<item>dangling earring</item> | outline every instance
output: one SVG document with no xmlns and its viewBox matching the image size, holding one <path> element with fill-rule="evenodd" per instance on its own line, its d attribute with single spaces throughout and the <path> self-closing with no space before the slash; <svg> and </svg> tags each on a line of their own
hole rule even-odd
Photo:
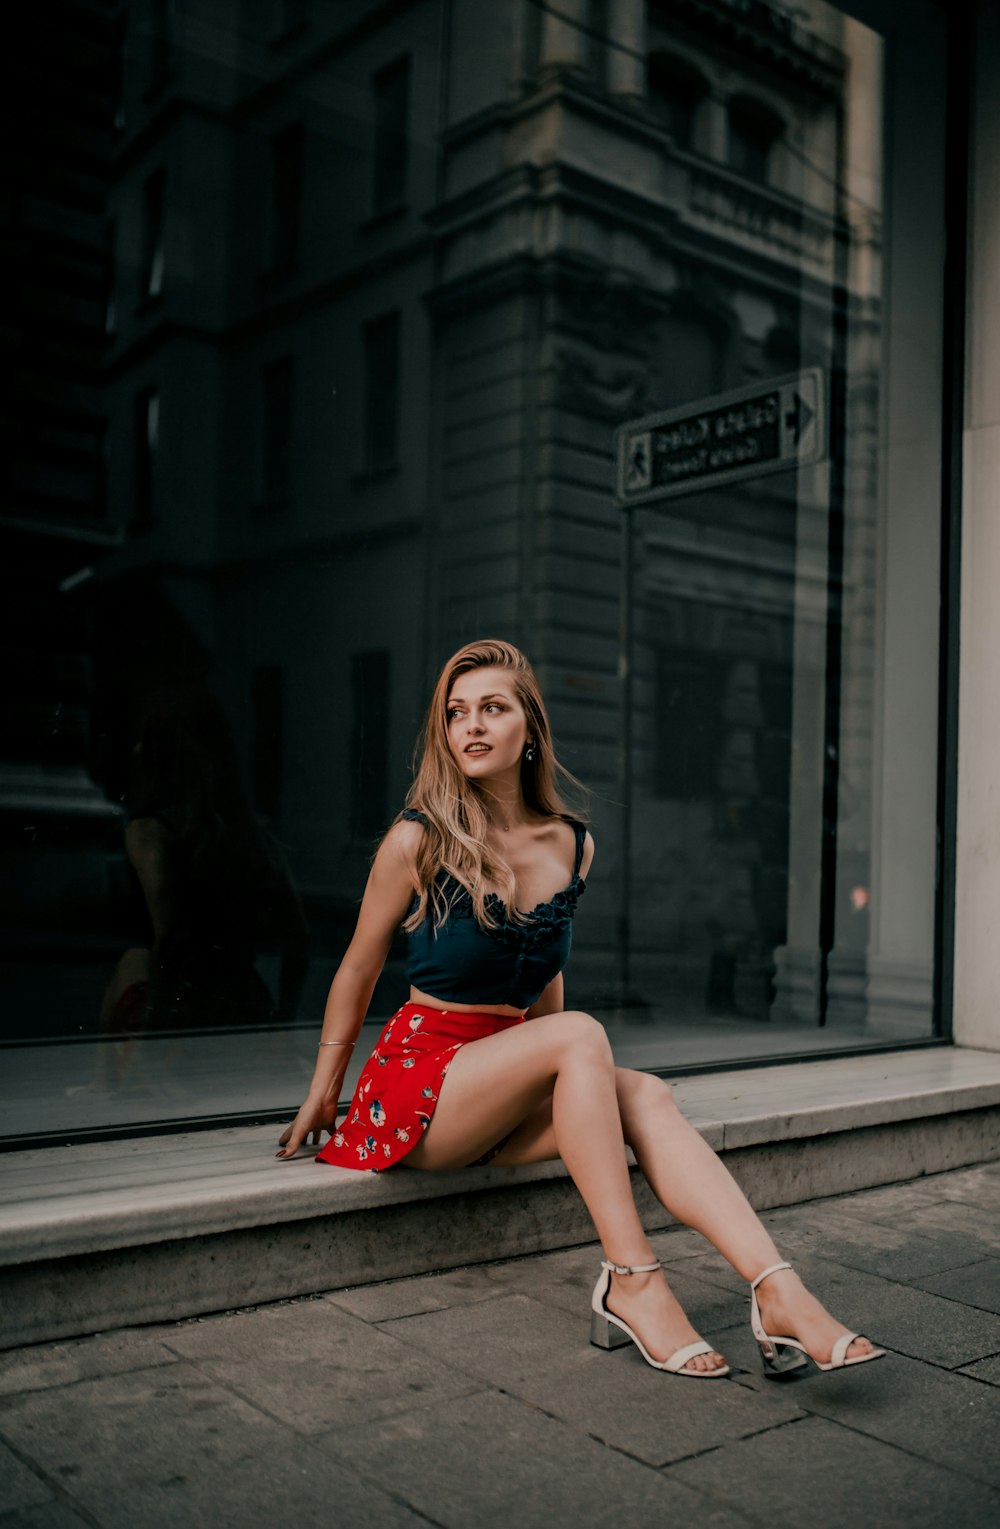
<svg viewBox="0 0 1000 1529">
<path fill-rule="evenodd" d="M 533 740 L 528 745 L 525 752 L 525 758 L 528 763 L 533 762 L 535 755 L 535 744 Z"/>
</svg>

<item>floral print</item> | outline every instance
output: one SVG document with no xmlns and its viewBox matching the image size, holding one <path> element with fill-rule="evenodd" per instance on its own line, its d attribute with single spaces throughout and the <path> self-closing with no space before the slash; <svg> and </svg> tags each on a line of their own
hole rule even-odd
<svg viewBox="0 0 1000 1529">
<path fill-rule="evenodd" d="M 444 1010 L 407 1003 L 392 1017 L 382 1032 L 358 1080 L 347 1115 L 315 1160 L 336 1166 L 379 1172 L 399 1162 L 418 1143 L 431 1121 L 451 1059 L 462 1044 L 523 1023 L 525 1018 Z"/>
</svg>

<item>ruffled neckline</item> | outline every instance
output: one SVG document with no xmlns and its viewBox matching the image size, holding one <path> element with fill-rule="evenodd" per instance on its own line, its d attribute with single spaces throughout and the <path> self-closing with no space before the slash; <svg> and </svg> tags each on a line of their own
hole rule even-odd
<svg viewBox="0 0 1000 1529">
<path fill-rule="evenodd" d="M 552 911 L 559 911 L 565 906 L 574 907 L 578 898 L 586 888 L 586 880 L 576 872 L 567 887 L 556 892 L 551 899 L 539 903 L 529 910 L 517 910 L 523 919 L 534 920 L 540 916 L 547 917 Z M 484 899 L 485 903 L 500 910 L 506 921 L 510 921 L 510 908 L 497 893 L 486 893 Z"/>
<path fill-rule="evenodd" d="M 497 915 L 499 922 L 493 929 L 483 926 L 483 932 L 507 944 L 537 945 L 561 933 L 571 925 L 578 900 L 586 889 L 586 881 L 577 872 L 566 887 L 555 893 L 551 899 L 539 903 L 521 915 L 522 921 L 515 922 L 511 919 L 509 907 L 497 893 L 486 893 L 484 901 L 488 908 Z M 452 877 L 448 877 L 444 889 L 451 902 L 451 917 L 475 917 L 471 896 L 467 890 Z M 454 887 L 460 887 L 459 896 L 452 897 Z"/>
<path fill-rule="evenodd" d="M 518 910 L 520 917 L 516 923 L 512 918 L 508 904 L 496 893 L 486 893 L 484 900 L 486 906 L 499 917 L 498 926 L 492 929 L 485 928 L 484 932 L 508 942 L 534 942 L 560 932 L 570 925 L 580 896 L 586 891 L 586 880 L 576 871 L 568 885 L 529 910 Z M 472 899 L 467 888 L 453 876 L 442 873 L 441 888 L 450 904 L 450 916 L 474 917 Z M 416 808 L 405 808 L 401 815 L 405 820 L 426 823 L 425 815 Z M 582 849 L 582 844 L 578 851 L 578 864 Z"/>
</svg>

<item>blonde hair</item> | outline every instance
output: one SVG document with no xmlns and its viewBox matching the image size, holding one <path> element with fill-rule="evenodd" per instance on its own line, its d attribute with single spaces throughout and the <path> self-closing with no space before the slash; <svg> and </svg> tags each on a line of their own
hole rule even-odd
<svg viewBox="0 0 1000 1529">
<path fill-rule="evenodd" d="M 452 752 L 448 736 L 447 704 L 457 678 L 480 667 L 507 670 L 525 715 L 534 757 L 522 753 L 520 781 L 523 798 L 528 808 L 543 816 L 574 820 L 556 785 L 560 776 L 585 796 L 585 788 L 556 760 L 550 724 L 535 673 L 523 652 L 501 639 L 483 639 L 463 645 L 444 665 L 434 688 L 418 742 L 419 765 L 405 804 L 425 816 L 426 826 L 417 854 L 418 904 L 402 926 L 409 931 L 417 927 L 432 909 L 436 929 L 447 919 L 451 900 L 439 884 L 443 872 L 469 893 L 477 920 L 488 929 L 499 926 L 486 901 L 489 887 L 498 887 L 513 922 L 524 918 L 514 905 L 515 879 L 508 864 L 488 851 L 487 837 L 490 821 L 481 789 L 464 775 Z"/>
</svg>

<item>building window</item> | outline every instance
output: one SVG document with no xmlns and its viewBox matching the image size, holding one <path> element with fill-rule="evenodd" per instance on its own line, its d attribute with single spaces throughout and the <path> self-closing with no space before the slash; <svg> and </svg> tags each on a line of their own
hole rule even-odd
<svg viewBox="0 0 1000 1529">
<path fill-rule="evenodd" d="M 142 261 L 140 272 L 140 302 L 159 298 L 163 293 L 165 266 L 164 237 L 165 233 L 165 172 L 160 168 L 149 176 L 144 185 L 143 200 Z"/>
<path fill-rule="evenodd" d="M 269 818 L 275 818 L 279 814 L 283 771 L 284 719 L 283 671 L 279 664 L 267 664 L 254 667 L 252 674 L 252 786 L 255 808 Z"/>
<path fill-rule="evenodd" d="M 263 375 L 264 426 L 262 436 L 263 455 L 262 462 L 262 488 L 266 508 L 276 508 L 288 500 L 291 490 L 293 362 L 291 357 L 283 357 L 266 366 Z"/>
<path fill-rule="evenodd" d="M 738 95 L 729 103 L 729 163 L 734 172 L 761 183 L 768 179 L 771 150 L 783 131 L 782 119 L 768 107 L 751 97 Z"/>
<path fill-rule="evenodd" d="M 368 840 L 384 830 L 387 810 L 388 712 L 390 655 L 385 649 L 353 654 L 351 662 L 352 723 L 349 743 L 350 749 L 349 772 L 352 785 L 351 823 L 354 837 Z"/>
<path fill-rule="evenodd" d="M 694 130 L 697 110 L 708 93 L 708 85 L 703 75 L 685 60 L 668 54 L 656 53 L 648 61 L 648 94 L 650 110 L 680 149 L 689 150 L 694 146 Z"/>
<path fill-rule="evenodd" d="M 291 124 L 271 138 L 271 212 L 270 269 L 273 274 L 284 274 L 294 267 L 298 260 L 302 203 L 303 167 L 303 132 L 301 124 Z"/>
<path fill-rule="evenodd" d="M 375 114 L 373 205 L 376 214 L 401 205 L 405 195 L 407 160 L 407 123 L 409 111 L 410 79 L 410 58 L 405 56 L 375 74 L 373 81 Z"/>
<path fill-rule="evenodd" d="M 307 20 L 308 5 L 306 0 L 272 0 L 271 29 L 272 38 L 279 39 L 301 29 Z"/>
<path fill-rule="evenodd" d="M 398 454 L 400 343 L 400 315 L 394 311 L 365 326 L 365 467 L 371 471 L 395 466 Z"/>
<path fill-rule="evenodd" d="M 138 528 L 150 524 L 154 518 L 154 502 L 156 463 L 159 450 L 160 406 L 159 392 L 154 388 L 145 388 L 136 396 L 133 429 L 133 457 L 134 471 L 132 525 Z"/>
</svg>

